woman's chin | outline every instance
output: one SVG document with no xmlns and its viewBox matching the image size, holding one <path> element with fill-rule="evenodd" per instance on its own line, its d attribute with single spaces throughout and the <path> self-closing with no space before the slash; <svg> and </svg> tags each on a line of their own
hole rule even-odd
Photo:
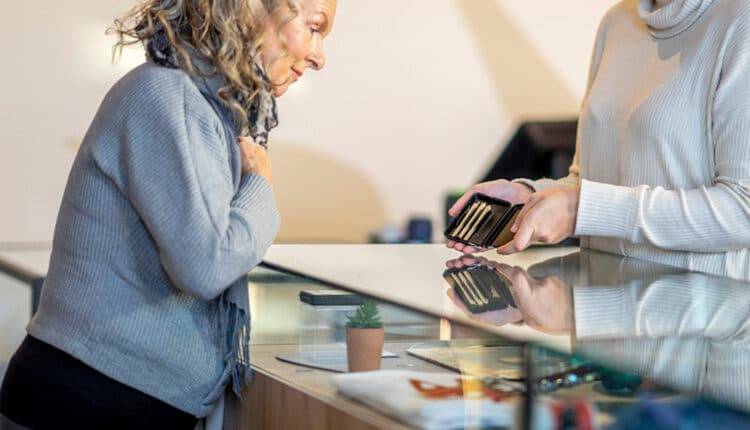
<svg viewBox="0 0 750 430">
<path fill-rule="evenodd" d="M 286 93 L 288 89 L 290 84 L 287 83 L 279 86 L 275 86 L 273 89 L 273 94 L 275 97 L 279 97 Z"/>
</svg>

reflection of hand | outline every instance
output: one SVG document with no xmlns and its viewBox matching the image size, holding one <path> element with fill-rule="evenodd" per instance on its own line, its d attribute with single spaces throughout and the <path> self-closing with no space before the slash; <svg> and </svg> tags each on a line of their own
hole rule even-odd
<svg viewBox="0 0 750 430">
<path fill-rule="evenodd" d="M 457 217 L 473 195 L 477 193 L 504 200 L 512 204 L 524 204 L 532 194 L 533 190 L 528 186 L 520 183 L 515 183 L 504 180 L 495 180 L 497 181 L 486 182 L 474 185 L 449 209 L 449 214 L 453 217 Z M 453 248 L 466 254 L 468 254 L 480 251 L 480 249 L 454 241 L 450 240 L 446 243 L 449 248 Z"/>
<path fill-rule="evenodd" d="M 514 267 L 504 264 L 498 264 L 494 266 L 497 271 L 511 281 L 511 292 L 525 323 L 532 328 L 548 333 L 556 334 L 571 333 L 574 326 L 574 319 L 572 301 L 572 289 L 558 277 L 548 276 L 541 278 L 533 278 L 523 269 L 519 267 Z"/>
<path fill-rule="evenodd" d="M 464 267 L 469 266 L 480 264 L 486 266 L 490 266 L 494 263 L 483 257 L 478 257 L 470 255 L 465 255 L 455 259 L 450 260 L 445 263 L 448 268 L 459 269 Z"/>
<path fill-rule="evenodd" d="M 465 305 L 461 299 L 451 286 L 446 292 L 447 295 L 452 302 L 466 315 L 472 319 L 490 324 L 499 326 L 511 323 L 521 322 L 522 317 L 518 309 L 509 306 L 507 308 L 479 313 L 472 313 Z"/>
<path fill-rule="evenodd" d="M 537 192 L 532 195 L 519 213 L 515 223 L 511 231 L 515 232 L 515 238 L 510 242 L 496 250 L 501 254 L 510 254 L 524 250 L 530 245 L 536 243 L 555 244 L 574 234 L 578 208 L 580 191 L 580 186 L 574 185 L 560 185 Z"/>
<path fill-rule="evenodd" d="M 520 313 L 516 308 L 510 307 L 478 313 L 472 313 L 452 287 L 445 291 L 450 300 L 466 315 L 472 319 L 499 326 L 511 323 L 518 323 L 523 321 Z M 484 257 L 468 255 L 465 255 L 460 257 L 446 262 L 447 267 L 453 269 L 461 269 L 468 266 L 481 265 L 489 267 L 493 267 L 499 264 Z"/>
</svg>

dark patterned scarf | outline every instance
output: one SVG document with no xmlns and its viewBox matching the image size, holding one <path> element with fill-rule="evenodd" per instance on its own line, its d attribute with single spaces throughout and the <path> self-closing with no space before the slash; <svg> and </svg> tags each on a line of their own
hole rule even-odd
<svg viewBox="0 0 750 430">
<path fill-rule="evenodd" d="M 277 107 L 275 98 L 268 87 L 263 87 L 256 96 L 250 108 L 246 114 L 247 118 L 248 129 L 239 131 L 241 135 L 250 135 L 255 143 L 267 148 L 269 132 L 278 125 Z M 164 67 L 179 68 L 179 60 L 176 52 L 169 42 L 167 33 L 162 24 L 158 22 L 154 24 L 155 30 L 154 34 L 145 44 L 148 58 L 154 63 Z M 254 61 L 254 72 L 268 84 L 269 80 L 258 61 Z M 241 104 L 243 100 L 238 100 Z"/>
</svg>

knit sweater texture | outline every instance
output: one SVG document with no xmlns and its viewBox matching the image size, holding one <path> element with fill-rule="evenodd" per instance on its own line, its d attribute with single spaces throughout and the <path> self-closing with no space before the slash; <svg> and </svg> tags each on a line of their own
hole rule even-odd
<svg viewBox="0 0 750 430">
<path fill-rule="evenodd" d="M 672 0 L 662 7 L 655 6 L 652 0 L 624 0 L 610 9 L 601 23 L 593 52 L 588 87 L 580 116 L 576 154 L 569 176 L 559 181 L 542 180 L 529 182 L 536 190 L 561 183 L 582 185 L 575 234 L 582 237 L 582 246 L 740 279 L 750 279 L 750 68 L 750 2 L 743 0 Z"/>
<path fill-rule="evenodd" d="M 50 264 L 38 311 L 28 326 L 28 333 L 72 355 L 107 376 L 198 417 L 204 417 L 223 393 L 232 371 L 221 351 L 227 334 L 219 331 L 219 296 L 231 286 L 246 285 L 246 273 L 261 260 L 278 231 L 280 220 L 271 188 L 263 176 L 241 174 L 241 155 L 235 139 L 232 116 L 218 101 L 215 91 L 222 84 L 215 79 L 192 78 L 180 69 L 170 69 L 147 63 L 126 74 L 107 94 L 86 135 L 72 167 L 57 221 Z"/>
</svg>

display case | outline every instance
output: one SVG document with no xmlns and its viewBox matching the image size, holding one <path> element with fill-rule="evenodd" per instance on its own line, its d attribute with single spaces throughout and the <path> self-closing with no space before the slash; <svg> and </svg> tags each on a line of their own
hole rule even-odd
<svg viewBox="0 0 750 430">
<path fill-rule="evenodd" d="M 680 428 L 686 426 L 712 428 L 747 428 L 750 424 L 750 384 L 746 328 L 750 322 L 750 284 L 629 258 L 576 248 L 535 248 L 506 258 L 490 252 L 477 256 L 462 256 L 441 245 L 273 245 L 263 264 L 248 275 L 252 319 L 251 360 L 255 375 L 240 401 L 226 405 L 225 428 L 613 428 Z M 347 372 L 345 324 L 360 300 L 375 300 L 385 332 L 379 371 Z M 46 266 L 44 251 L 34 254 L 0 252 L 0 260 L 43 279 Z M 322 298 L 313 305 L 310 295 Z"/>
</svg>

